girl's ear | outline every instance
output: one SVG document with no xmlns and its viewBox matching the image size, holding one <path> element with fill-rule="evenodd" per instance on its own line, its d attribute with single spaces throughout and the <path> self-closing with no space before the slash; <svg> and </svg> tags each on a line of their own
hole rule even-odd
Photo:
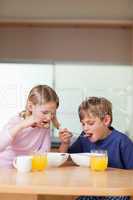
<svg viewBox="0 0 133 200">
<path fill-rule="evenodd" d="M 103 120 L 104 125 L 107 127 L 109 127 L 111 120 L 111 119 L 110 115 L 105 115 L 104 119 Z"/>
<path fill-rule="evenodd" d="M 32 102 L 28 101 L 27 104 L 27 110 L 30 112 L 32 112 L 33 108 L 33 106 Z"/>
</svg>

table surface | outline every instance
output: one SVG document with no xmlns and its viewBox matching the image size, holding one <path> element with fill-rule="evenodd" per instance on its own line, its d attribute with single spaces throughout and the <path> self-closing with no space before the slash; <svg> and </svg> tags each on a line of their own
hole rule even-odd
<svg viewBox="0 0 133 200">
<path fill-rule="evenodd" d="M 45 171 L 41 172 L 22 173 L 18 172 L 14 169 L 0 169 L 0 193 L 21 194 L 25 194 L 52 195 L 103 195 L 126 195 L 133 196 L 133 170 L 125 170 L 109 168 L 103 172 L 99 172 L 91 171 L 90 168 L 74 166 L 62 166 L 55 168 L 56 167 L 51 168 L 47 168 Z"/>
</svg>

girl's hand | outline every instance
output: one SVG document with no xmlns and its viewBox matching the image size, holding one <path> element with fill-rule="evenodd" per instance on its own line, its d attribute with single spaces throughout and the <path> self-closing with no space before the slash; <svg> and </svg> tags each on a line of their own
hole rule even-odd
<svg viewBox="0 0 133 200">
<path fill-rule="evenodd" d="M 72 134 L 69 130 L 65 128 L 66 129 L 60 129 L 59 133 L 59 137 L 61 142 L 61 144 L 70 144 L 71 139 L 72 135 Z"/>
<path fill-rule="evenodd" d="M 32 115 L 27 117 L 25 117 L 27 118 L 23 120 L 21 124 L 22 128 L 26 128 L 31 127 L 31 126 L 36 127 L 36 123 L 37 124 L 41 123 L 39 124 L 43 123 L 43 119 L 41 118 L 38 119 L 36 118 Z"/>
<path fill-rule="evenodd" d="M 41 118 L 38 119 L 36 118 L 32 115 L 28 117 L 25 118 L 27 119 L 22 120 L 20 123 L 13 127 L 10 131 L 11 136 L 13 137 L 17 136 L 15 135 L 17 134 L 22 130 L 25 128 L 27 128 L 33 126 L 33 127 L 36 126 L 37 123 L 42 123 L 43 119 Z"/>
</svg>

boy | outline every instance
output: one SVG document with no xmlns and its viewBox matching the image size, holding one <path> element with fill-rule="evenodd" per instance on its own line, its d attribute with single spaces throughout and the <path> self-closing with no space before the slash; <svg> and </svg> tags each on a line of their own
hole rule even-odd
<svg viewBox="0 0 133 200">
<path fill-rule="evenodd" d="M 65 152 L 73 153 L 88 152 L 95 149 L 98 150 L 107 150 L 108 154 L 108 166 L 111 167 L 125 169 L 133 169 L 133 142 L 125 135 L 112 127 L 111 128 L 112 118 L 112 106 L 111 102 L 104 98 L 92 97 L 91 97 L 83 101 L 79 107 L 79 115 L 80 121 L 82 125 L 83 131 L 74 143 L 70 146 L 70 134 L 68 130 L 63 128 L 60 132 L 60 136 L 61 142 L 60 151 Z M 79 199 L 95 200 L 106 199 L 125 199 L 129 199 L 129 197 L 79 197 Z"/>
</svg>

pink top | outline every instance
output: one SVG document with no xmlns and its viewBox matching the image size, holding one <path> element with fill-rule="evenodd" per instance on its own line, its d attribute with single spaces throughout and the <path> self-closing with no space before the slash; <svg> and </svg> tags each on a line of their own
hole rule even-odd
<svg viewBox="0 0 133 200">
<path fill-rule="evenodd" d="M 8 167 L 8 168 L 12 167 L 12 163 L 14 158 L 19 155 L 30 155 L 34 153 L 32 152 L 38 152 L 42 153 L 50 150 L 51 140 L 50 133 L 50 129 L 41 128 L 35 127 L 36 128 L 29 127 L 24 129 L 13 138 L 12 137 L 10 134 L 10 129 L 14 126 L 18 124 L 21 120 L 23 120 L 18 114 L 7 123 L 0 132 L 0 167 Z"/>
</svg>

